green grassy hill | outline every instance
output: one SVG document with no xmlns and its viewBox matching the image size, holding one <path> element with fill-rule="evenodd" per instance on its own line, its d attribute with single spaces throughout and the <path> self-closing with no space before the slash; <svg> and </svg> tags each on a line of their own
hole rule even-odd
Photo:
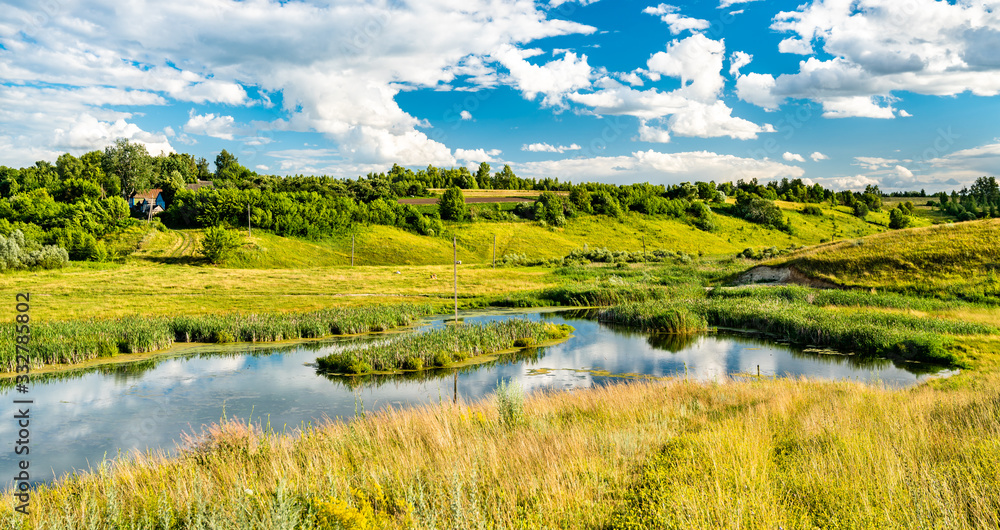
<svg viewBox="0 0 1000 530">
<path fill-rule="evenodd" d="M 319 241 L 282 237 L 256 230 L 239 256 L 224 266 L 209 265 L 196 254 L 202 230 L 164 230 L 147 233 L 139 249 L 124 263 L 75 262 L 60 270 L 16 272 L 0 276 L 0 287 L 37 292 L 38 319 L 55 320 L 131 314 L 162 315 L 183 311 L 195 314 L 235 311 L 310 310 L 331 306 L 393 301 L 447 302 L 451 295 L 452 233 L 458 241 L 460 297 L 496 297 L 552 287 L 564 281 L 545 267 L 491 269 L 493 235 L 497 238 L 497 258 L 507 254 L 523 254 L 530 258 L 562 257 L 574 249 L 585 247 L 635 251 L 662 249 L 704 254 L 707 259 L 731 257 L 746 248 L 814 245 L 833 238 L 857 238 L 878 233 L 886 228 L 857 218 L 838 209 L 825 208 L 822 216 L 802 215 L 798 204 L 779 203 L 793 223 L 794 235 L 762 227 L 719 212 L 715 217 L 717 230 L 705 233 L 680 221 L 629 214 L 623 222 L 600 216 L 585 215 L 572 219 L 565 228 L 547 228 L 533 222 L 501 222 L 449 223 L 444 237 L 429 237 L 387 226 L 361 226 L 355 232 L 355 265 L 350 269 L 351 234 Z M 725 267 L 741 266 L 742 261 Z"/>
<path fill-rule="evenodd" d="M 954 223 L 887 232 L 862 238 L 834 242 L 803 250 L 769 262 L 768 265 L 791 265 L 808 276 L 830 281 L 843 286 L 884 289 L 950 298 L 955 297 L 977 300 L 989 300 L 1000 301 L 1000 219 Z"/>
<path fill-rule="evenodd" d="M 706 233 L 678 220 L 652 217 L 631 213 L 621 221 L 602 216 L 582 215 L 574 218 L 563 228 L 544 227 L 534 222 L 493 222 L 447 223 L 445 235 L 438 237 L 421 236 L 398 228 L 378 225 L 358 227 L 355 232 L 317 241 L 281 237 L 258 231 L 247 242 L 242 253 L 225 266 L 232 268 L 265 269 L 341 266 L 350 264 L 353 234 L 356 265 L 433 265 L 450 264 L 452 257 L 452 237 L 457 238 L 459 259 L 465 263 L 490 263 L 495 236 L 497 259 L 506 254 L 522 254 L 529 258 L 561 257 L 573 250 L 585 247 L 635 251 L 661 249 L 708 255 L 731 255 L 750 247 L 779 247 L 812 245 L 836 239 L 864 237 L 885 230 L 887 215 L 872 213 L 867 221 L 856 218 L 844 208 L 824 208 L 822 216 L 800 214 L 800 204 L 778 202 L 794 228 L 794 234 L 763 227 L 726 214 L 727 206 L 721 206 L 715 217 L 717 229 Z M 202 235 L 202 230 L 165 230 L 149 236 L 133 257 L 147 262 L 167 264 L 198 264 L 197 247 Z"/>
</svg>

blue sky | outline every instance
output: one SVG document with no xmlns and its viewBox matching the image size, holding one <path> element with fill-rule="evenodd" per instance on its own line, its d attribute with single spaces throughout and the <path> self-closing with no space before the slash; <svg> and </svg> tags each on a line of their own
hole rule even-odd
<svg viewBox="0 0 1000 530">
<path fill-rule="evenodd" d="M 996 174 L 1000 143 L 994 124 L 1000 116 L 999 1 L 870 0 L 653 2 L 629 0 L 418 0 L 294 2 L 207 0 L 180 2 L 54 1 L 2 1 L 0 25 L 0 164 L 18 166 L 101 148 L 121 136 L 146 144 L 151 153 L 181 151 L 212 159 L 224 147 L 255 171 L 284 175 L 302 173 L 352 177 L 399 163 L 410 167 L 511 164 L 518 175 L 580 181 L 676 183 L 680 181 L 801 178 L 839 189 L 878 184 L 885 190 L 961 188 L 979 176 Z"/>
</svg>

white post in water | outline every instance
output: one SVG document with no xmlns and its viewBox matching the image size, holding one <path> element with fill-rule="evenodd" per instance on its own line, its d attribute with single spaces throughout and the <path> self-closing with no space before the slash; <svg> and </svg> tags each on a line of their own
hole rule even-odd
<svg viewBox="0 0 1000 530">
<path fill-rule="evenodd" d="M 457 288 L 457 266 L 458 262 L 457 257 L 457 237 L 453 237 L 453 263 L 454 297 L 455 324 L 457 325 L 458 321 L 458 311 Z"/>
</svg>

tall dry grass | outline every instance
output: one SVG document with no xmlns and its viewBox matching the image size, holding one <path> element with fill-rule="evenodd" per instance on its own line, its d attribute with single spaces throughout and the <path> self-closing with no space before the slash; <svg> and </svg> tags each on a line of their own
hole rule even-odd
<svg viewBox="0 0 1000 530">
<path fill-rule="evenodd" d="M 469 405 L 443 405 L 376 413 L 346 424 L 331 424 L 291 436 L 265 432 L 250 424 L 235 421 L 212 427 L 192 438 L 180 456 L 142 455 L 39 488 L 29 519 L 11 514 L 12 498 L 5 497 L 2 518 L 6 527 L 39 528 L 338 528 L 649 527 L 672 528 L 996 528 L 1000 523 L 1000 376 L 988 375 L 962 389 L 945 391 L 923 387 L 898 392 L 859 384 L 777 380 L 702 385 L 683 381 L 621 385 L 528 397 L 518 422 L 501 421 L 496 398 Z"/>
</svg>

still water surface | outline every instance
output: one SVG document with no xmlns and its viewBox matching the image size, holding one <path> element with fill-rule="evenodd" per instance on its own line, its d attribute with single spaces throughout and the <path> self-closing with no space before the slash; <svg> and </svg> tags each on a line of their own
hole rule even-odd
<svg viewBox="0 0 1000 530">
<path fill-rule="evenodd" d="M 465 313 L 465 322 L 480 322 L 517 316 L 572 325 L 577 330 L 567 342 L 507 356 L 459 371 L 439 370 L 402 377 L 341 378 L 319 375 L 310 364 L 345 340 L 339 339 L 279 346 L 241 345 L 222 347 L 212 345 L 186 349 L 184 355 L 123 364 L 34 382 L 31 391 L 31 464 L 33 479 L 45 481 L 76 469 L 86 469 L 122 452 L 160 448 L 174 451 L 182 432 L 195 432 L 225 416 L 257 420 L 279 431 L 339 418 L 351 418 L 359 411 L 449 401 L 456 397 L 471 402 L 492 393 L 501 380 L 518 380 L 526 390 L 580 388 L 632 380 L 638 376 L 677 376 L 700 380 L 722 380 L 737 373 L 783 376 L 858 380 L 894 386 L 910 385 L 931 376 L 948 374 L 932 366 L 875 361 L 860 363 L 852 357 L 801 348 L 746 334 L 724 332 L 688 337 L 643 334 L 622 330 L 585 318 L 580 312 Z M 0 422 L 0 439 L 8 446 L 0 458 L 0 468 L 14 472 L 18 458 L 13 452 L 16 435 L 13 420 Z M 442 317 L 421 329 L 443 326 Z M 4 390 L 3 399 L 10 404 L 11 390 Z"/>
</svg>

